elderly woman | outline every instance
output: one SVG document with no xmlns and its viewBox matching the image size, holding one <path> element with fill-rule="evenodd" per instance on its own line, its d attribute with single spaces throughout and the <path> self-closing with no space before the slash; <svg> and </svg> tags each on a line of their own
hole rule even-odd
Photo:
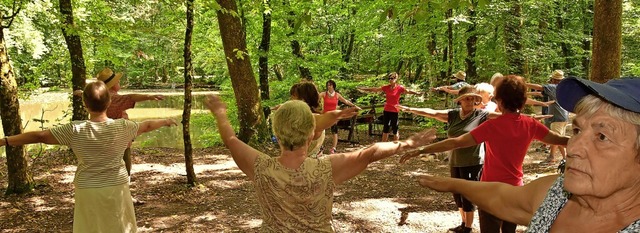
<svg viewBox="0 0 640 233">
<path fill-rule="evenodd" d="M 400 110 L 435 119 L 450 124 L 447 131 L 448 137 L 453 138 L 466 133 L 477 127 L 488 119 L 490 114 L 500 115 L 479 109 L 481 105 L 482 96 L 476 93 L 476 89 L 472 86 L 465 86 L 460 89 L 458 93 L 460 96 L 454 100 L 461 108 L 442 110 L 436 110 L 428 108 L 413 108 L 399 105 L 397 106 Z M 481 170 L 484 158 L 484 149 L 479 145 L 471 146 L 452 150 L 449 161 L 451 177 L 478 181 L 478 174 Z M 455 232 L 471 232 L 473 223 L 475 206 L 463 196 L 457 193 L 453 193 L 453 197 L 460 213 L 462 221 L 460 225 L 448 230 Z"/>
<path fill-rule="evenodd" d="M 128 182 L 129 177 L 122 156 L 131 141 L 138 135 L 165 126 L 177 125 L 174 121 L 169 119 L 157 120 L 149 120 L 139 123 L 123 119 L 114 120 L 107 117 L 106 111 L 111 102 L 107 86 L 100 80 L 87 85 L 82 93 L 84 104 L 90 115 L 89 120 L 77 121 L 47 130 L 32 132 L 6 137 L 0 142 L 0 146 L 17 146 L 34 143 L 59 144 L 68 146 L 72 149 L 78 160 L 78 164 L 74 179 L 75 191 L 74 198 L 75 202 L 73 226 L 73 232 L 102 232 L 106 231 L 119 232 L 137 232 L 136 219 Z"/>
<path fill-rule="evenodd" d="M 438 191 L 459 192 L 466 196 L 480 207 L 503 219 L 528 226 L 528 232 L 640 232 L 640 176 L 638 172 L 640 168 L 640 79 L 620 79 L 601 84 L 582 79 L 569 77 L 561 81 L 557 88 L 558 101 L 562 107 L 575 113 L 576 117 L 573 121 L 573 137 L 568 141 L 566 172 L 562 175 L 553 175 L 538 179 L 522 187 L 516 187 L 498 183 L 471 182 L 446 178 L 423 176 L 419 178 L 420 184 Z"/>
<path fill-rule="evenodd" d="M 499 182 L 515 186 L 523 186 L 523 173 L 522 166 L 528 147 L 532 140 L 537 139 L 549 144 L 555 144 L 566 145 L 568 138 L 557 135 L 533 118 L 519 114 L 527 99 L 526 94 L 527 90 L 523 78 L 515 75 L 510 75 L 503 78 L 496 88 L 495 98 L 502 115 L 494 119 L 486 121 L 478 127 L 460 136 L 435 143 L 424 148 L 405 154 L 401 159 L 401 163 L 420 154 L 445 151 L 477 145 L 485 141 L 485 161 L 480 181 Z M 481 232 L 515 232 L 516 224 L 496 218 L 481 207 L 479 211 L 479 217 Z M 465 193 L 461 194 L 475 203 L 475 200 L 468 198 Z"/>
<path fill-rule="evenodd" d="M 216 119 L 219 132 L 224 143 L 228 147 L 235 162 L 242 171 L 253 181 L 262 213 L 263 221 L 262 231 L 269 232 L 332 232 L 331 219 L 334 187 L 359 174 L 371 163 L 409 149 L 424 145 L 435 138 L 433 131 L 424 131 L 406 140 L 397 142 L 376 143 L 366 148 L 347 153 L 333 154 L 317 159 L 307 157 L 307 149 L 312 139 L 316 122 L 308 105 L 302 101 L 292 100 L 282 104 L 272 117 L 273 125 L 273 131 L 277 138 L 281 151 L 279 156 L 271 157 L 251 147 L 237 138 L 227 118 L 226 106 L 218 96 L 212 95 L 207 97 L 206 104 Z"/>
</svg>

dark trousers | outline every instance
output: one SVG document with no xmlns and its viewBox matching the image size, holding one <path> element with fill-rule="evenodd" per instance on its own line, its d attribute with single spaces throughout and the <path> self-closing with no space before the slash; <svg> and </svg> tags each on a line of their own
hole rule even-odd
<svg viewBox="0 0 640 233">
<path fill-rule="evenodd" d="M 476 166 L 458 167 L 450 167 L 450 173 L 452 178 L 457 178 L 474 181 L 478 181 L 479 179 L 478 175 L 483 165 L 474 165 Z M 475 210 L 475 206 L 468 200 L 463 196 L 457 193 L 453 193 L 453 197 L 457 207 L 462 208 L 464 212 L 470 212 Z"/>
<path fill-rule="evenodd" d="M 479 210 L 479 214 L 480 232 L 483 233 L 515 233 L 517 224 L 505 221 L 502 220 L 492 215 L 485 211 Z"/>
<path fill-rule="evenodd" d="M 390 134 L 396 135 L 398 132 L 398 112 L 393 112 L 383 111 L 383 133 L 388 133 L 391 131 L 393 132 Z"/>
</svg>

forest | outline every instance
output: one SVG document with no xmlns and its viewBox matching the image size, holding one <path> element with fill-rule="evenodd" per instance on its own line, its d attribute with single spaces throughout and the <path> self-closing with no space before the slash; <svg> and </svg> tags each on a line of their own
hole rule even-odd
<svg viewBox="0 0 640 233">
<path fill-rule="evenodd" d="M 122 84 L 131 90 L 174 89 L 184 92 L 181 125 L 184 136 L 184 151 L 171 151 L 166 153 L 185 157 L 174 162 L 183 164 L 186 180 L 175 178 L 172 182 L 190 185 L 188 190 L 175 183 L 180 195 L 189 196 L 188 192 L 205 192 L 207 180 L 213 179 L 209 173 L 196 175 L 199 163 L 223 160 L 216 155 L 227 153 L 219 138 L 214 138 L 208 149 L 194 148 L 189 127 L 199 127 L 202 116 L 191 116 L 192 106 L 198 104 L 191 92 L 203 90 L 219 92 L 228 104 L 232 124 L 241 140 L 260 147 L 271 147 L 271 131 L 263 110 L 288 100 L 290 87 L 301 80 L 312 80 L 322 92 L 326 80 L 335 80 L 341 93 L 359 106 L 373 105 L 382 100 L 379 95 L 358 93 L 355 87 L 376 86 L 386 83 L 385 76 L 392 72 L 400 74 L 400 82 L 411 89 L 427 91 L 432 87 L 452 84 L 451 76 L 459 70 L 465 71 L 469 83 L 488 82 L 494 73 L 517 74 L 534 83 L 546 82 L 552 70 L 561 69 L 566 75 L 585 78 L 600 82 L 619 77 L 640 76 L 640 29 L 638 0 L 595 1 L 523 0 L 395 0 L 388 1 L 336 0 L 213 0 L 209 1 L 141 0 L 0 0 L 0 107 L 4 136 L 23 133 L 19 100 L 28 99 L 43 90 L 68 94 L 70 105 L 66 111 L 72 120 L 88 119 L 80 97 L 71 95 L 73 90 L 82 90 L 87 79 L 91 79 L 105 67 L 124 73 Z M 5 195 L 50 191 L 52 184 L 39 191 L 38 168 L 30 167 L 32 151 L 19 147 L 7 147 L 1 178 Z M 450 96 L 440 93 L 430 93 L 420 98 L 406 98 L 405 102 L 417 106 L 447 107 Z M 377 228 L 349 219 L 341 231 L 394 231 L 398 229 Z M 237 228 L 237 222 L 227 222 L 216 230 L 246 230 L 254 227 Z M 142 148 L 136 154 L 164 153 L 162 148 Z M 422 127 L 442 127 L 436 122 L 422 119 L 417 124 Z M 181 223 L 165 231 L 181 232 Z M 537 169 L 533 172 L 548 173 L 554 169 Z M 244 181 L 231 187 L 251 186 Z M 50 154 L 69 153 L 54 149 Z M 416 228 L 425 232 L 433 228 Z M 8 201 L 21 200 L 19 195 Z M 438 205 L 435 209 L 449 208 Z"/>
</svg>

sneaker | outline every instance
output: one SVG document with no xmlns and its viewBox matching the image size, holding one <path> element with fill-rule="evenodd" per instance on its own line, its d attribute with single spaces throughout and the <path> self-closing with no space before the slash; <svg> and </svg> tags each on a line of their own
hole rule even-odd
<svg viewBox="0 0 640 233">
<path fill-rule="evenodd" d="M 465 227 L 465 225 L 463 222 L 462 224 L 453 228 L 449 228 L 448 231 L 454 232 L 458 233 L 456 232 L 462 232 Z"/>
<path fill-rule="evenodd" d="M 336 153 L 336 148 L 331 148 L 329 154 L 332 154 Z"/>
</svg>

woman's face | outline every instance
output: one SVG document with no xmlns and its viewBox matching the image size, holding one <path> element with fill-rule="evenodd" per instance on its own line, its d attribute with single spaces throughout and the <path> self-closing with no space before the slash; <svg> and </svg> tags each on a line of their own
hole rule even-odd
<svg viewBox="0 0 640 233">
<path fill-rule="evenodd" d="M 395 84 L 397 80 L 397 77 L 388 77 L 389 83 L 391 84 Z"/>
<path fill-rule="evenodd" d="M 327 90 L 330 91 L 334 91 L 334 88 L 332 84 L 328 83 L 326 86 L 327 86 Z"/>
<path fill-rule="evenodd" d="M 600 198 L 609 196 L 614 193 L 640 185 L 640 164 L 637 159 L 638 151 L 636 144 L 638 133 L 635 125 L 609 115 L 602 108 L 590 117 L 577 116 L 573 123 L 573 135 L 567 144 L 567 163 L 565 173 L 564 187 L 569 192 L 579 196 L 588 196 Z"/>
<path fill-rule="evenodd" d="M 468 96 L 466 97 L 459 100 L 459 101 L 461 109 L 465 111 L 472 111 L 475 106 L 479 105 L 479 103 L 480 99 L 476 97 L 472 96 Z"/>
</svg>

